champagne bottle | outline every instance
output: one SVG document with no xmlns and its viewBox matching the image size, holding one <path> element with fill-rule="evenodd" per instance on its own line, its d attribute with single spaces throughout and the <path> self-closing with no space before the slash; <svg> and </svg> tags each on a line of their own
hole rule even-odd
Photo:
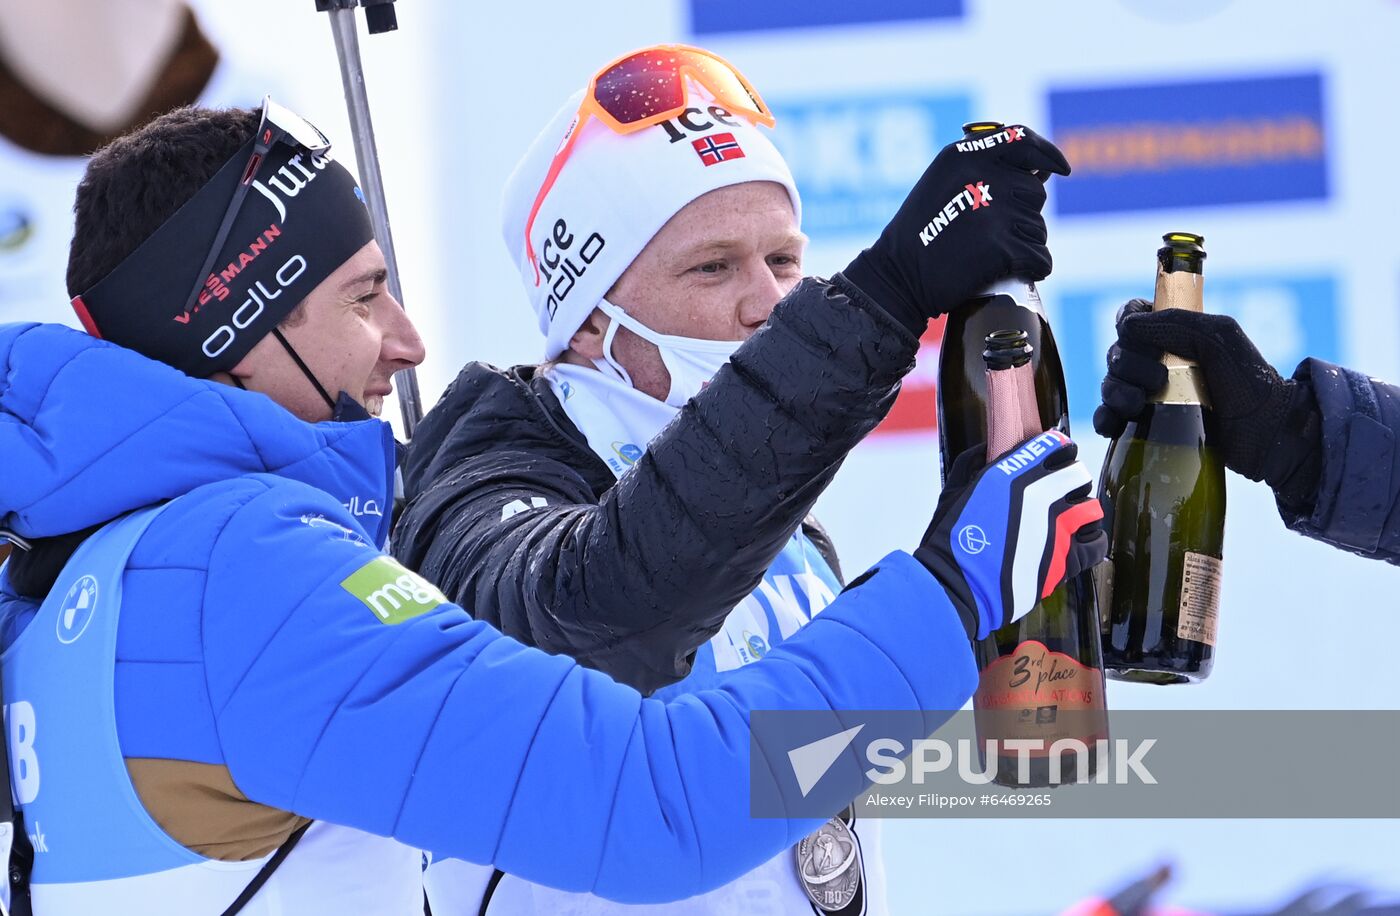
<svg viewBox="0 0 1400 916">
<path fill-rule="evenodd" d="M 974 700 L 979 749 L 986 755 L 989 740 L 996 739 L 998 752 L 993 779 L 1000 785 L 1044 787 L 1089 779 L 1098 769 L 1099 741 L 1108 735 L 1096 607 L 1091 578 L 1084 574 L 1062 584 L 1023 618 L 1003 626 L 974 647 L 981 672 Z M 993 461 L 1044 430 L 1028 333 L 1022 329 L 1000 329 L 985 336 L 984 371 L 987 460 Z M 1027 742 L 1026 767 L 1021 767 L 1021 755 L 1005 742 L 1016 739 Z"/>
<path fill-rule="evenodd" d="M 1103 565 L 1100 599 L 1104 605 L 1104 659 L 1110 678 L 1156 684 L 1199 682 L 1211 673 L 1216 636 L 1226 495 L 1223 463 L 1212 445 L 1213 418 L 1197 366 L 1171 354 L 1163 358 L 1168 370 L 1167 386 L 1109 447 L 1099 485 L 1110 538 L 1110 564 Z M 1159 252 L 1154 311 L 1173 307 L 1202 312 L 1203 237 L 1188 233 L 1168 233 Z"/>
</svg>

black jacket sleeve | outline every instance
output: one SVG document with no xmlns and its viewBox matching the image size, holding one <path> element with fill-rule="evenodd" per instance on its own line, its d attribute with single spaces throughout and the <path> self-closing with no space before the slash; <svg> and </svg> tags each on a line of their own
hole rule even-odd
<svg viewBox="0 0 1400 916">
<path fill-rule="evenodd" d="M 1311 385 L 1321 417 L 1321 467 L 1314 504 L 1291 507 L 1280 498 L 1278 509 L 1290 529 L 1354 553 L 1400 565 L 1400 458 L 1396 440 L 1400 433 L 1400 389 L 1355 371 L 1310 358 L 1299 366 L 1293 377 Z"/>
<path fill-rule="evenodd" d="M 522 641 L 577 659 L 647 693 L 687 675 L 695 649 L 715 633 L 733 606 L 752 590 L 851 450 L 886 414 L 918 349 L 916 338 L 856 290 L 809 278 L 780 303 L 768 322 L 654 441 L 634 469 L 618 482 L 579 439 L 569 453 L 561 444 L 577 435 L 546 391 L 534 399 L 528 431 L 500 417 L 498 435 L 485 435 L 479 372 L 468 367 L 419 429 L 405 466 L 407 507 L 394 537 L 395 553 L 475 614 Z"/>
</svg>

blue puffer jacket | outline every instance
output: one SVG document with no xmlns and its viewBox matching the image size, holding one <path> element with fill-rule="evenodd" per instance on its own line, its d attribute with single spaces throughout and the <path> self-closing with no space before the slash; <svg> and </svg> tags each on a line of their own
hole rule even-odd
<svg viewBox="0 0 1400 916">
<path fill-rule="evenodd" d="M 1357 554 L 1400 564 L 1400 455 L 1396 440 L 1400 430 L 1400 389 L 1355 371 L 1310 358 L 1299 365 L 1293 377 L 1310 383 L 1322 418 L 1322 464 L 1316 500 L 1309 514 L 1301 514 L 1280 503 L 1280 512 L 1287 526 L 1296 531 Z"/>
<path fill-rule="evenodd" d="M 722 885 L 797 842 L 817 826 L 816 819 L 766 820 L 749 818 L 749 712 L 754 709 L 957 709 L 975 688 L 976 670 L 962 624 L 936 581 L 914 559 L 899 553 L 761 662 L 736 672 L 723 687 L 659 703 L 563 657 L 520 646 L 450 603 L 388 627 L 345 580 L 378 559 L 389 503 L 392 443 L 382 422 L 305 425 L 262 396 L 195 380 L 115 346 L 57 326 L 0 326 L 0 523 L 31 539 L 78 531 L 143 506 L 183 495 L 152 524 L 127 563 L 117 646 L 117 728 L 123 755 L 224 765 L 238 788 L 253 801 L 502 869 L 528 880 L 631 902 L 680 899 Z M 10 639 L 36 609 L 0 579 L 0 618 Z M 910 741 L 941 723 L 933 714 L 894 738 Z M 789 764 L 780 757 L 766 762 L 774 774 Z"/>
</svg>

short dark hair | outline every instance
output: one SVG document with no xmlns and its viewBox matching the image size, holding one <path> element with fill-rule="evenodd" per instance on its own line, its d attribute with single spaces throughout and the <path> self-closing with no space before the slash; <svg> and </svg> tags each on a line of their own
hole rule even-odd
<svg viewBox="0 0 1400 916">
<path fill-rule="evenodd" d="M 166 113 L 138 129 L 115 139 L 94 154 L 78 187 L 74 204 L 75 226 L 67 268 L 68 295 L 77 296 L 101 280 L 192 198 L 254 134 L 261 118 L 259 110 L 185 107 Z"/>
</svg>

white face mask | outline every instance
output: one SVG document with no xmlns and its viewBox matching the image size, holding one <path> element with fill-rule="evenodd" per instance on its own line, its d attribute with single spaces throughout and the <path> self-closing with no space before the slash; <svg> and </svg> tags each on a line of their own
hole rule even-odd
<svg viewBox="0 0 1400 916">
<path fill-rule="evenodd" d="M 647 327 L 607 300 L 601 300 L 598 307 L 612 319 L 604 337 L 603 360 L 593 360 L 598 369 L 633 386 L 629 375 L 612 355 L 612 343 L 619 327 L 624 327 L 656 346 L 670 377 L 670 389 L 664 401 L 668 405 L 679 408 L 703 389 L 744 341 L 716 341 L 661 334 Z"/>
</svg>

